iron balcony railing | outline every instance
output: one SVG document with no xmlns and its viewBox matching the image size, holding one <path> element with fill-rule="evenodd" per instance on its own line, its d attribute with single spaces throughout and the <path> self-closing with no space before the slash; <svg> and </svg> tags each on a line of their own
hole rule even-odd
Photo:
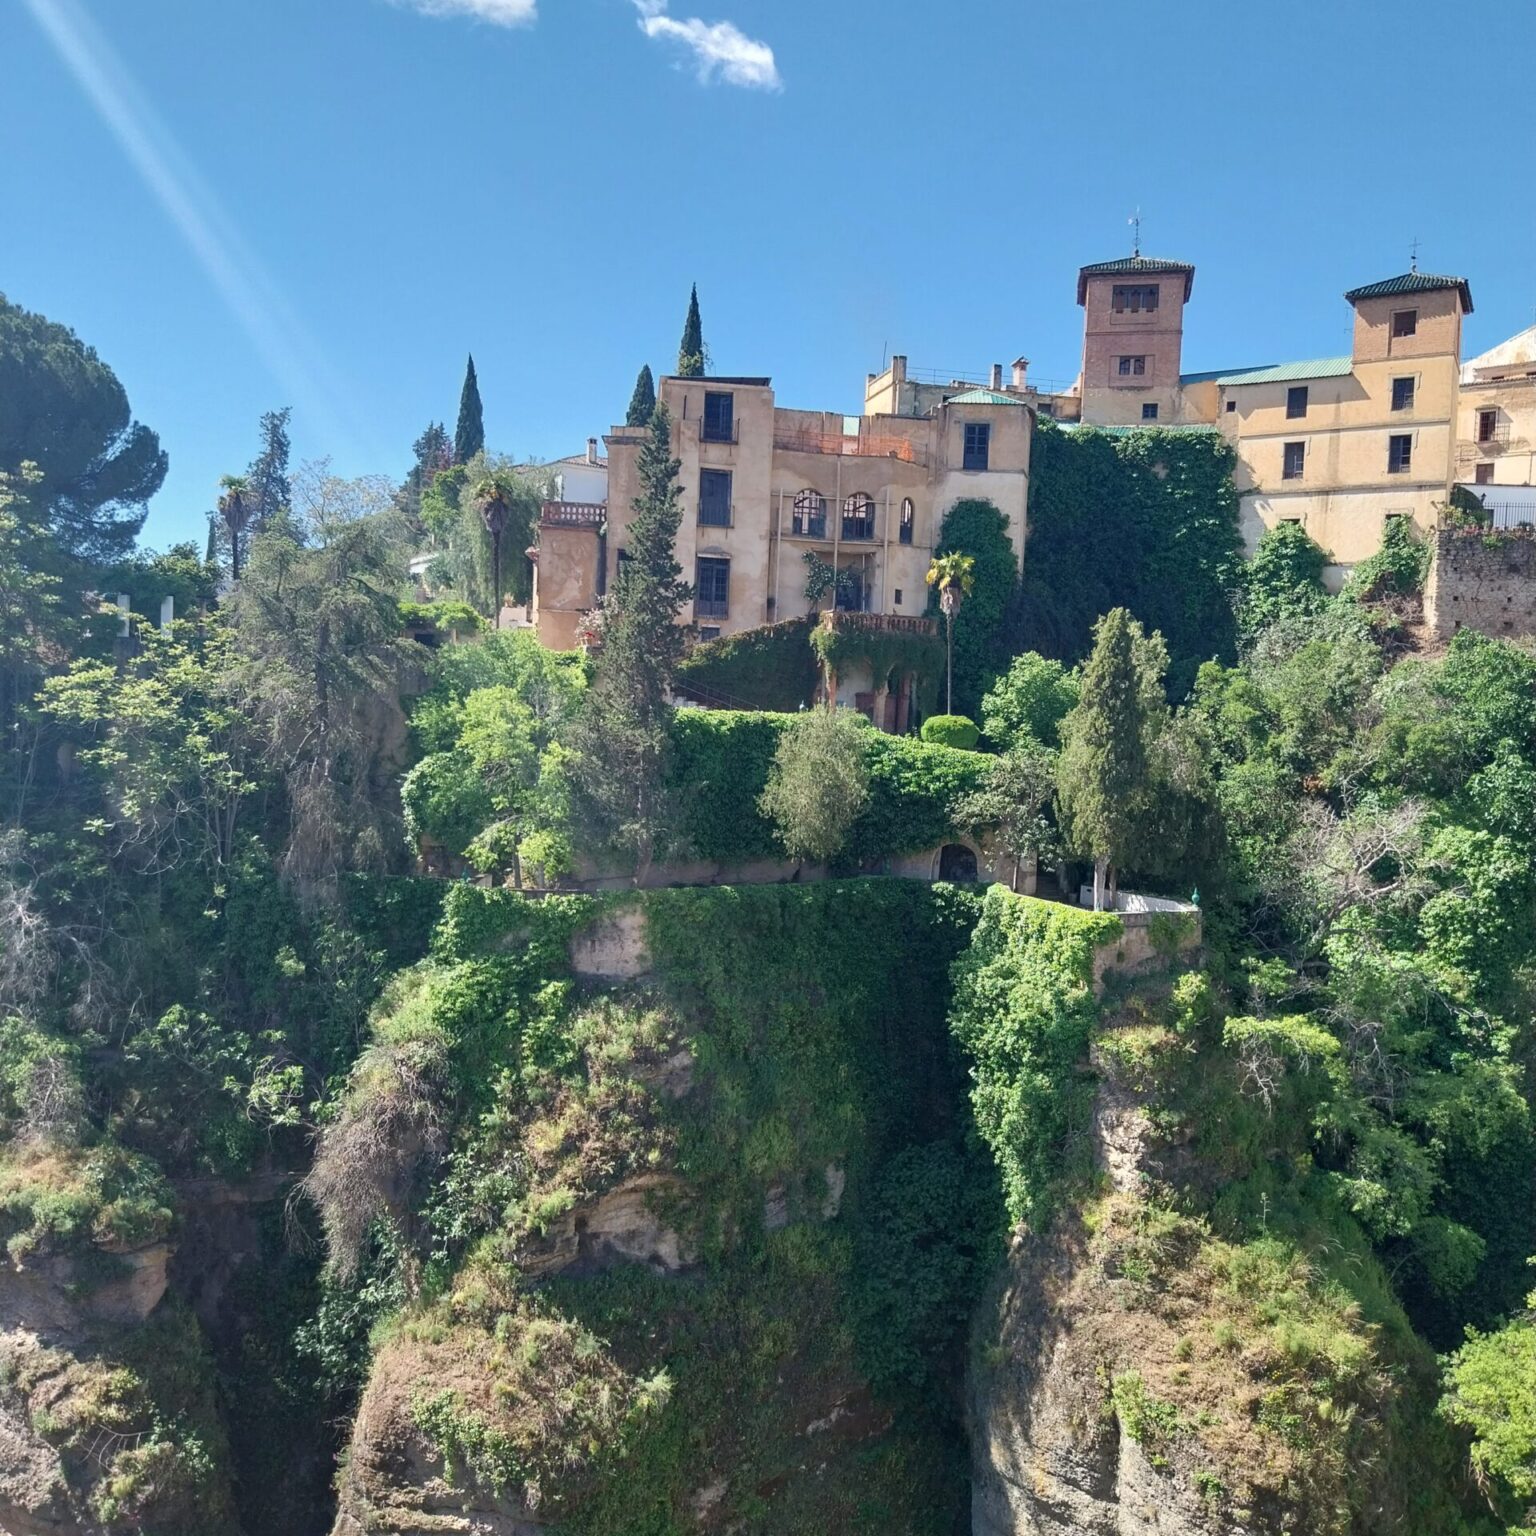
<svg viewBox="0 0 1536 1536">
<path fill-rule="evenodd" d="M 882 633 L 938 636 L 937 621 L 926 617 L 885 614 L 839 608 L 823 612 L 821 623 L 827 629 L 843 629 Z"/>
<path fill-rule="evenodd" d="M 696 618 L 723 619 L 728 617 L 728 601 L 723 599 L 715 599 L 700 597 L 696 597 L 694 604 Z"/>
</svg>

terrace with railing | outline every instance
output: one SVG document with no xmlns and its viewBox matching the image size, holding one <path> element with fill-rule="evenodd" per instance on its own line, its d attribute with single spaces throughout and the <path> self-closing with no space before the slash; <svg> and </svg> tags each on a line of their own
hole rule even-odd
<svg viewBox="0 0 1536 1536">
<path fill-rule="evenodd" d="M 837 609 L 824 611 L 821 618 L 822 627 L 831 630 L 853 631 L 865 633 L 902 634 L 937 638 L 938 626 L 936 620 L 924 617 L 877 613 Z"/>
<path fill-rule="evenodd" d="M 545 501 L 541 506 L 539 524 L 540 528 L 581 528 L 600 529 L 607 520 L 607 507 L 605 503 L 594 503 L 563 501 Z"/>
<path fill-rule="evenodd" d="M 907 438 L 891 435 L 880 436 L 864 434 L 827 433 L 786 427 L 774 429 L 774 447 L 781 451 L 847 456 L 889 458 L 920 466 L 926 466 L 926 455 L 919 451 Z"/>
</svg>

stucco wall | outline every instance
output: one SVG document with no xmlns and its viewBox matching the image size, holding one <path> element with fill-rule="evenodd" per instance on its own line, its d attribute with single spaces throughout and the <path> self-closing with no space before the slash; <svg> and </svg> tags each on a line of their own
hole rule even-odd
<svg viewBox="0 0 1536 1536">
<path fill-rule="evenodd" d="M 1436 639 L 1448 639 L 1458 628 L 1471 628 L 1496 637 L 1536 635 L 1536 539 L 1524 534 L 1486 535 L 1474 532 L 1440 530 L 1434 538 L 1434 560 L 1425 593 L 1425 625 Z"/>
</svg>

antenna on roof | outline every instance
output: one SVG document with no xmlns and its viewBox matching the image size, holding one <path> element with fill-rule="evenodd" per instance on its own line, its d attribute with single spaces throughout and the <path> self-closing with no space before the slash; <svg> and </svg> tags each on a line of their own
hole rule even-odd
<svg viewBox="0 0 1536 1536">
<path fill-rule="evenodd" d="M 1139 205 L 1128 222 L 1134 229 L 1133 244 L 1133 256 L 1140 257 L 1140 242 L 1141 220 Z"/>
<path fill-rule="evenodd" d="M 1416 273 L 1417 271 L 1417 254 L 1421 241 L 1415 236 L 1411 243 L 1411 260 L 1410 271 Z"/>
</svg>

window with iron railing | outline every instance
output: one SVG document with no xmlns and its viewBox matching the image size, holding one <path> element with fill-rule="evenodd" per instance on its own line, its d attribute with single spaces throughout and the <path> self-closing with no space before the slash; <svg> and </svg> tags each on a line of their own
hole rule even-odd
<svg viewBox="0 0 1536 1536">
<path fill-rule="evenodd" d="M 1477 424 L 1477 442 L 1482 443 L 1492 442 L 1496 439 L 1498 428 L 1498 413 L 1496 409 L 1487 409 L 1478 411 Z"/>
<path fill-rule="evenodd" d="M 1301 442 L 1288 442 L 1283 445 L 1283 457 L 1282 478 L 1286 480 L 1295 480 L 1303 478 L 1305 462 L 1305 441 Z"/>
<path fill-rule="evenodd" d="M 706 392 L 704 399 L 704 413 L 701 426 L 701 438 L 705 441 L 728 443 L 734 441 L 734 411 L 733 394 L 726 392 Z"/>
<path fill-rule="evenodd" d="M 699 525 L 719 527 L 730 527 L 732 521 L 731 508 L 732 476 L 729 471 L 704 469 L 700 471 L 699 509 L 698 518 Z"/>
<path fill-rule="evenodd" d="M 1388 473 L 1405 473 L 1411 470 L 1412 460 L 1412 434 L 1396 434 L 1389 437 Z"/>
<path fill-rule="evenodd" d="M 721 558 L 699 557 L 696 562 L 695 601 L 695 618 L 728 618 L 728 601 L 730 560 Z"/>
<path fill-rule="evenodd" d="M 1416 378 L 1413 376 L 1395 377 L 1392 381 L 1391 410 L 1396 411 L 1404 411 L 1413 409 L 1416 390 Z"/>
<path fill-rule="evenodd" d="M 1287 392 L 1286 415 L 1288 419 L 1306 418 L 1310 391 L 1307 385 L 1291 386 Z"/>
</svg>

